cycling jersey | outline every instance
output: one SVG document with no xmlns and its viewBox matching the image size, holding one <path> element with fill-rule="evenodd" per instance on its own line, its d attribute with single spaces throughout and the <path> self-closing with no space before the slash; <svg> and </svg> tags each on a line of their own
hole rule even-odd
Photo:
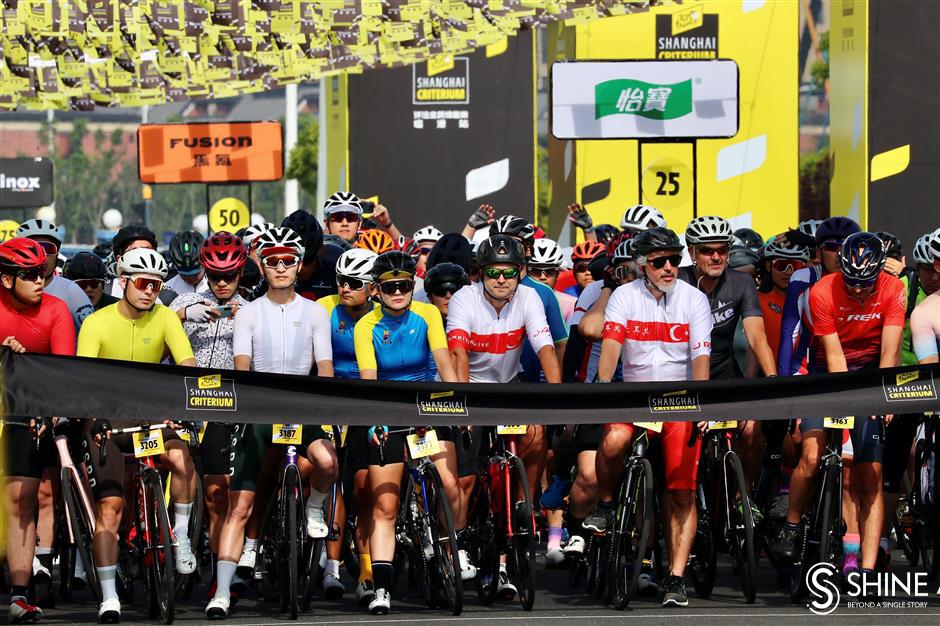
<svg viewBox="0 0 940 626">
<path fill-rule="evenodd" d="M 577 300 L 575 307 L 569 320 L 569 326 L 572 327 L 579 324 L 587 312 L 597 301 L 603 288 L 603 281 L 595 281 L 586 286 Z M 581 364 L 577 372 L 577 379 L 582 382 L 593 382 L 596 378 L 602 342 L 585 340 L 586 346 Z"/>
<path fill-rule="evenodd" d="M 778 375 L 795 375 L 800 369 L 809 352 L 812 336 L 812 326 L 808 304 L 809 290 L 822 276 L 822 264 L 797 270 L 791 275 L 781 318 L 780 341 L 778 345 Z"/>
<path fill-rule="evenodd" d="M 330 320 L 330 334 L 332 340 L 334 375 L 339 378 L 359 378 L 359 370 L 356 355 L 354 337 L 354 331 L 357 321 L 352 318 L 341 303 L 339 295 L 333 295 L 317 300 L 327 312 Z M 373 302 L 373 308 L 377 306 Z"/>
<path fill-rule="evenodd" d="M 711 378 L 717 378 L 727 370 L 736 367 L 733 346 L 736 327 L 740 318 L 761 317 L 761 309 L 754 280 L 748 275 L 729 268 L 719 279 L 714 289 L 707 295 L 713 321 L 711 363 Z M 678 278 L 695 287 L 699 287 L 699 279 L 695 276 L 695 267 L 681 267 L 678 272 Z"/>
<path fill-rule="evenodd" d="M 321 261 L 321 266 L 314 274 L 309 281 L 303 282 L 299 278 L 295 286 L 295 291 L 303 297 L 313 301 L 333 295 L 337 294 L 338 288 L 336 284 L 335 266 L 324 266 Z"/>
<path fill-rule="evenodd" d="M 510 382 L 518 376 L 524 338 L 528 338 L 528 343 L 535 354 L 544 347 L 553 345 L 550 329 L 541 300 L 533 289 L 524 285 L 519 285 L 514 295 L 498 313 L 485 297 L 483 283 L 475 283 L 462 288 L 454 294 L 450 302 L 447 324 L 447 340 L 451 348 L 464 348 L 468 353 L 470 382 Z"/>
<path fill-rule="evenodd" d="M 267 295 L 241 308 L 235 318 L 233 341 L 233 356 L 250 356 L 252 370 L 271 373 L 309 375 L 316 362 L 332 360 L 329 319 L 325 309 L 317 303 L 297 295 L 287 304 L 276 304 Z"/>
<path fill-rule="evenodd" d="M 902 338 L 901 355 L 901 365 L 914 365 L 918 363 L 918 359 L 915 352 L 913 341 L 910 318 L 913 313 L 913 309 L 927 298 L 927 294 L 922 287 L 916 273 L 902 275 L 900 279 L 904 285 L 906 296 L 906 307 L 908 318 L 904 330 Z M 912 282 L 917 291 L 912 300 L 910 291 Z"/>
<path fill-rule="evenodd" d="M 0 342 L 12 335 L 30 353 L 75 355 L 75 329 L 72 323 L 72 317 L 64 301 L 44 292 L 40 304 L 23 309 L 16 309 L 13 304 L 13 297 L 6 288 L 0 288 Z"/>
<path fill-rule="evenodd" d="M 923 300 L 915 309 L 911 316 L 910 324 L 914 350 L 918 361 L 938 354 L 940 347 L 940 292 L 935 292 Z"/>
<path fill-rule="evenodd" d="M 614 290 L 605 310 L 604 339 L 613 339 L 622 345 L 623 380 L 641 382 L 687 380 L 692 378 L 692 359 L 711 354 L 711 336 L 713 322 L 708 299 L 704 293 L 682 281 L 676 281 L 674 289 L 659 300 L 651 293 L 644 280 L 637 280 Z"/>
<path fill-rule="evenodd" d="M 119 300 L 123 297 L 124 291 L 118 279 L 115 278 L 105 282 L 104 292 Z M 159 302 L 168 307 L 178 294 L 164 284 L 159 295 Z"/>
<path fill-rule="evenodd" d="M 54 275 L 52 279 L 43 289 L 44 293 L 60 299 L 66 304 L 73 320 L 76 332 L 79 330 L 84 320 L 94 312 L 94 308 L 84 290 L 73 282 L 58 275 Z"/>
<path fill-rule="evenodd" d="M 578 298 L 559 291 L 554 291 L 554 295 L 558 301 L 563 320 L 570 326 L 570 318 L 572 317 Z"/>
<path fill-rule="evenodd" d="M 207 278 L 204 274 L 202 278 L 196 285 L 192 285 L 184 280 L 179 274 L 165 282 L 165 287 L 173 291 L 179 296 L 187 294 L 200 293 L 204 292 L 209 289 Z"/>
<path fill-rule="evenodd" d="M 535 290 L 542 303 L 543 310 L 551 333 L 552 341 L 556 343 L 567 339 L 567 326 L 564 319 L 557 299 L 554 295 L 554 290 L 526 275 L 520 282 L 520 286 L 528 286 Z M 544 374 L 536 353 L 527 342 L 523 347 L 521 362 L 525 379 L 532 382 L 544 381 Z"/>
<path fill-rule="evenodd" d="M 883 272 L 879 275 L 874 292 L 861 303 L 852 297 L 847 290 L 841 273 L 834 273 L 823 277 L 810 291 L 809 301 L 812 317 L 814 338 L 837 333 L 849 371 L 879 366 L 881 350 L 882 329 L 885 325 L 903 327 L 905 319 L 905 302 L 903 285 L 899 279 Z M 815 371 L 828 371 L 825 352 L 821 348 L 816 355 Z"/>
<path fill-rule="evenodd" d="M 183 326 L 192 346 L 197 365 L 201 367 L 224 369 L 234 369 L 233 337 L 235 321 L 231 316 L 204 323 L 184 321 Z M 199 293 L 190 293 L 178 296 L 169 307 L 177 312 L 191 305 L 208 301 L 214 306 L 222 306 L 218 299 L 209 288 Z M 243 307 L 249 303 L 237 293 L 227 304 Z"/>
<path fill-rule="evenodd" d="M 147 363 L 161 363 L 168 348 L 176 364 L 194 357 L 191 346 L 178 317 L 171 309 L 161 304 L 156 304 L 139 319 L 133 320 L 124 317 L 119 310 L 119 304 L 114 304 L 95 312 L 85 320 L 79 333 L 77 356 L 104 358 Z"/>
<path fill-rule="evenodd" d="M 772 289 L 769 293 L 758 292 L 758 297 L 764 322 L 767 340 L 773 354 L 774 362 L 778 364 L 778 357 L 780 344 L 782 316 L 787 294 L 776 289 Z"/>
<path fill-rule="evenodd" d="M 429 356 L 436 350 L 448 348 L 440 311 L 432 305 L 412 301 L 409 309 L 399 316 L 390 315 L 381 307 L 377 307 L 357 322 L 354 331 L 355 352 L 359 370 L 376 370 L 378 379 L 383 380 L 416 381 L 433 381 L 433 374 L 428 366 Z"/>
</svg>

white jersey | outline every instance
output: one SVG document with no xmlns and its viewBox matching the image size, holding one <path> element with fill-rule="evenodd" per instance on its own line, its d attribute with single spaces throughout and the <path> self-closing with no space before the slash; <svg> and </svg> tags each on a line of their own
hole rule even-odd
<svg viewBox="0 0 940 626">
<path fill-rule="evenodd" d="M 72 316 L 77 331 L 79 330 L 83 321 L 90 315 L 95 312 L 92 304 L 83 289 L 73 282 L 58 275 L 54 275 L 50 283 L 44 287 L 43 292 L 63 300 L 67 306 Z"/>
<path fill-rule="evenodd" d="M 640 279 L 616 288 L 605 309 L 604 339 L 612 339 L 622 344 L 623 381 L 643 382 L 690 380 L 692 373 L 692 360 L 700 356 L 711 356 L 711 334 L 713 323 L 708 297 L 702 292 L 683 281 L 677 280 L 673 291 L 657 300 L 647 286 L 645 280 Z"/>
<path fill-rule="evenodd" d="M 326 360 L 332 361 L 332 349 L 329 318 L 324 306 L 295 294 L 293 300 L 285 305 L 275 304 L 266 295 L 241 308 L 235 318 L 233 341 L 233 356 L 251 356 L 252 370 L 271 373 L 309 375 L 314 363 Z"/>
<path fill-rule="evenodd" d="M 520 284 L 515 294 L 499 313 L 485 300 L 483 283 L 475 283 L 459 289 L 450 300 L 447 319 L 447 334 L 449 347 L 462 347 L 468 351 L 470 382 L 491 382 L 506 383 L 512 381 L 521 370 L 520 362 L 524 337 L 528 340 L 536 354 L 545 346 L 554 346 L 541 299 L 533 288 Z"/>
<path fill-rule="evenodd" d="M 172 290 L 178 295 L 197 293 L 201 293 L 209 289 L 208 282 L 205 273 L 202 278 L 196 285 L 192 285 L 186 282 L 181 275 L 178 274 L 166 282 L 164 286 Z"/>
<path fill-rule="evenodd" d="M 233 316 L 203 323 L 199 323 L 183 320 L 183 326 L 193 350 L 197 366 L 201 367 L 221 369 L 234 369 L 233 338 L 235 320 Z M 207 301 L 217 306 L 221 304 L 209 288 L 202 292 L 182 295 L 174 299 L 170 306 L 176 313 L 190 305 Z M 239 306 L 239 311 L 249 303 L 237 293 L 227 304 Z"/>
<path fill-rule="evenodd" d="M 587 312 L 597 301 L 603 288 L 603 281 L 595 281 L 588 284 L 577 299 L 573 312 L 568 321 L 570 327 L 579 324 Z M 597 374 L 602 342 L 598 341 L 592 341 L 585 339 L 585 360 L 579 368 L 578 373 L 580 382 L 594 382 Z"/>
</svg>

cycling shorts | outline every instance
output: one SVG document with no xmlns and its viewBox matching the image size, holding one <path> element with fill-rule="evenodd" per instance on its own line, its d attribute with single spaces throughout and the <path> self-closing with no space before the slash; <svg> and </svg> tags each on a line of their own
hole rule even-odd
<svg viewBox="0 0 940 626">
<path fill-rule="evenodd" d="M 918 427 L 920 423 L 921 414 L 907 414 L 905 415 L 895 415 L 890 424 L 885 427 L 885 435 L 883 461 L 883 479 L 884 491 L 890 493 L 902 493 L 903 477 L 908 467 L 911 455 L 911 450 Z"/>
<path fill-rule="evenodd" d="M 274 445 L 272 441 L 272 424 L 249 424 L 235 436 L 234 453 L 231 472 L 231 491 L 256 491 L 258 480 L 267 450 Z M 321 426 L 317 425 L 304 424 L 301 433 L 301 444 L 297 447 L 298 455 L 305 457 L 308 446 L 315 441 L 328 438 Z"/>
<path fill-rule="evenodd" d="M 605 429 L 603 424 L 583 424 L 579 425 L 574 438 L 575 449 L 578 454 L 588 451 L 597 451 Z"/>
<path fill-rule="evenodd" d="M 82 422 L 81 463 L 85 469 L 89 485 L 96 501 L 109 497 L 125 497 L 124 487 L 125 463 L 134 464 L 132 435 L 128 433 L 114 435 L 108 439 L 105 463 L 100 463 L 100 447 L 95 441 L 91 431 L 95 420 L 89 419 Z M 172 441 L 181 441 L 179 435 L 171 429 L 162 429 L 161 433 L 165 444 Z M 132 424 L 112 422 L 112 427 L 119 428 L 130 426 Z"/>
<path fill-rule="evenodd" d="M 480 465 L 480 458 L 484 440 L 488 440 L 486 430 L 489 427 L 473 426 L 469 429 L 470 435 L 469 446 L 465 435 L 461 432 L 457 433 L 455 444 L 457 455 L 457 461 L 458 477 L 461 478 L 478 475 Z"/>
<path fill-rule="evenodd" d="M 363 436 L 369 446 L 369 466 L 382 466 L 383 456 L 385 465 L 405 462 L 406 433 L 390 433 L 380 453 L 380 448 L 368 440 L 368 427 Z M 433 427 L 439 441 L 454 443 L 454 427 Z"/>
<path fill-rule="evenodd" d="M 855 416 L 854 425 L 850 432 L 853 459 L 854 463 L 882 463 L 884 455 L 884 421 L 882 417 L 872 419 L 868 416 Z M 823 429 L 824 418 L 802 418 L 800 425 L 800 433 L 806 433 L 812 430 L 819 430 Z M 847 455 L 850 453 L 844 450 Z"/>
<path fill-rule="evenodd" d="M 232 426 L 209 422 L 205 424 L 205 429 L 199 449 L 204 475 L 229 475 L 231 470 L 234 440 Z"/>
<path fill-rule="evenodd" d="M 57 469 L 57 455 L 52 437 L 45 436 L 38 440 L 38 445 L 31 431 L 26 424 L 8 422 L 3 428 L 2 444 L 5 448 L 6 460 L 5 472 L 7 476 L 40 479 L 46 469 Z"/>
<path fill-rule="evenodd" d="M 652 440 L 657 438 L 661 440 L 665 474 L 665 485 L 666 489 L 678 491 L 694 491 L 696 487 L 701 444 L 701 438 L 696 437 L 692 446 L 688 445 L 695 427 L 694 422 L 664 422 L 660 433 L 649 431 L 647 436 Z M 637 428 L 633 423 L 613 423 L 605 425 L 605 433 L 616 428 L 622 428 L 627 430 L 631 441 Z"/>
</svg>

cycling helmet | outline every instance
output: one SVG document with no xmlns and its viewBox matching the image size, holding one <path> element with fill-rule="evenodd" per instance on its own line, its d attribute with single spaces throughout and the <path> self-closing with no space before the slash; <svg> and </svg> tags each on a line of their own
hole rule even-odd
<svg viewBox="0 0 940 626">
<path fill-rule="evenodd" d="M 757 266 L 761 260 L 761 255 L 757 252 L 743 245 L 731 245 L 729 252 L 729 268 L 736 269 L 747 266 Z"/>
<path fill-rule="evenodd" d="M 63 270 L 63 276 L 70 280 L 95 279 L 103 280 L 106 278 L 107 270 L 103 260 L 94 253 L 86 251 L 80 251 L 73 256 L 66 264 Z"/>
<path fill-rule="evenodd" d="M 491 236 L 501 234 L 519 238 L 530 244 L 534 237 L 535 229 L 528 221 L 523 218 L 511 215 L 507 215 L 497 219 L 492 225 L 489 232 Z"/>
<path fill-rule="evenodd" d="M 162 279 L 166 278 L 168 271 L 168 267 L 166 262 L 162 255 L 154 250 L 143 248 L 137 248 L 122 255 L 117 264 L 117 271 L 119 276 L 123 276 L 137 274 L 149 274 L 158 276 Z"/>
<path fill-rule="evenodd" d="M 92 250 L 94 254 L 103 260 L 107 259 L 112 253 L 112 244 L 109 242 L 97 244 Z"/>
<path fill-rule="evenodd" d="M 148 241 L 154 249 L 158 246 L 155 234 L 146 225 L 140 224 L 132 224 L 121 228 L 115 235 L 112 240 L 113 251 L 115 255 L 121 255 L 132 242 L 139 240 Z"/>
<path fill-rule="evenodd" d="M 819 226 L 822 224 L 822 220 L 810 219 L 799 223 L 796 230 L 814 239 Z"/>
<path fill-rule="evenodd" d="M 632 238 L 628 238 L 621 241 L 612 252 L 608 253 L 611 265 L 616 265 L 623 262 L 628 261 L 633 259 L 633 242 Z"/>
<path fill-rule="evenodd" d="M 761 235 L 751 228 L 740 228 L 732 232 L 733 236 L 739 239 L 744 246 L 756 251 L 764 246 L 765 242 Z"/>
<path fill-rule="evenodd" d="M 934 260 L 940 260 L 940 227 L 929 235 L 929 241 L 928 243 L 931 254 Z"/>
<path fill-rule="evenodd" d="M 273 223 L 269 222 L 264 222 L 262 223 L 249 226 L 245 228 L 241 238 L 246 247 L 251 248 L 256 239 L 264 232 L 275 227 Z"/>
<path fill-rule="evenodd" d="M 809 250 L 806 246 L 797 245 L 788 242 L 788 245 L 783 245 L 777 237 L 767 242 L 763 249 L 763 256 L 768 259 L 786 259 L 801 260 L 805 262 L 809 260 L 810 254 Z"/>
<path fill-rule="evenodd" d="M 350 211 L 355 212 L 361 215 L 363 211 L 360 198 L 356 194 L 346 191 L 338 191 L 329 196 L 324 205 L 324 213 L 328 215 L 334 212 Z"/>
<path fill-rule="evenodd" d="M 860 232 L 860 226 L 854 221 L 849 218 L 840 216 L 835 216 L 824 220 L 817 228 L 815 238 L 817 246 L 827 241 L 837 241 L 841 243 L 851 234 Z"/>
<path fill-rule="evenodd" d="M 713 243 L 722 244 L 720 243 L 730 244 L 732 240 L 733 236 L 730 225 L 727 220 L 716 216 L 701 216 L 695 218 L 689 222 L 685 235 L 685 240 L 687 245 L 709 244 Z"/>
<path fill-rule="evenodd" d="M 660 211 L 654 207 L 649 205 L 638 204 L 627 208 L 622 217 L 620 227 L 624 229 L 630 229 L 636 231 L 641 231 L 656 227 L 665 227 L 667 223 L 664 217 Z"/>
<path fill-rule="evenodd" d="M 395 250 L 391 250 L 378 255 L 375 259 L 372 268 L 372 279 L 377 282 L 383 278 L 397 278 L 404 277 L 411 278 L 416 274 L 417 268 L 415 260 L 409 255 L 403 252 Z"/>
<path fill-rule="evenodd" d="M 412 238 L 415 242 L 428 241 L 438 242 L 444 234 L 442 232 L 433 226 L 430 225 L 416 230 Z"/>
<path fill-rule="evenodd" d="M 47 255 L 41 246 L 33 240 L 25 237 L 16 237 L 0 244 L 0 271 L 7 273 L 15 273 L 21 270 L 26 269 L 41 267 L 46 263 Z"/>
<path fill-rule="evenodd" d="M 534 266 L 549 267 L 560 267 L 564 259 L 563 253 L 555 241 L 545 238 L 535 240 L 533 247 L 532 254 L 528 261 L 530 265 Z"/>
<path fill-rule="evenodd" d="M 472 262 L 471 244 L 461 233 L 447 233 L 440 238 L 427 255 L 426 266 L 431 268 L 441 263 L 454 263 L 464 268 L 465 272 L 469 272 Z"/>
<path fill-rule="evenodd" d="M 605 245 L 620 232 L 618 228 L 609 224 L 601 224 L 595 227 L 595 236 L 598 242 Z"/>
<path fill-rule="evenodd" d="M 302 258 L 306 252 L 301 237 L 291 229 L 284 227 L 274 227 L 264 232 L 258 237 L 256 242 L 259 255 L 263 257 L 274 254 L 294 254 Z"/>
<path fill-rule="evenodd" d="M 645 257 L 654 251 L 665 250 L 681 251 L 684 246 L 674 231 L 664 227 L 655 227 L 637 234 L 632 241 L 632 251 L 636 257 Z"/>
<path fill-rule="evenodd" d="M 337 260 L 335 274 L 367 282 L 372 282 L 372 269 L 377 256 L 373 251 L 364 249 L 354 248 L 341 253 L 343 254 Z"/>
<path fill-rule="evenodd" d="M 468 285 L 470 281 L 464 268 L 454 263 L 445 262 L 436 265 L 428 271 L 424 279 L 424 288 L 426 293 L 430 295 L 436 295 L 444 290 L 454 292 L 464 286 Z"/>
<path fill-rule="evenodd" d="M 523 246 L 517 239 L 505 234 L 496 234 L 480 243 L 476 256 L 477 263 L 482 267 L 499 264 L 507 264 L 521 267 L 525 262 L 525 251 Z"/>
<path fill-rule="evenodd" d="M 571 256 L 572 262 L 582 261 L 594 259 L 597 255 L 606 252 L 606 246 L 600 242 L 594 241 L 584 241 L 574 246 Z"/>
<path fill-rule="evenodd" d="M 305 252 L 305 256 L 312 259 L 317 253 L 323 242 L 323 229 L 316 217 L 307 211 L 302 209 L 298 209 L 283 219 L 281 226 L 289 228 L 298 234 L 303 241 Z"/>
<path fill-rule="evenodd" d="M 848 280 L 858 283 L 873 283 L 878 277 L 884 266 L 887 257 L 884 244 L 878 236 L 869 232 L 858 232 L 850 235 L 845 239 L 840 256 L 840 263 L 843 275 Z"/>
<path fill-rule="evenodd" d="M 396 249 L 394 241 L 388 233 L 382 230 L 376 229 L 361 231 L 358 240 L 353 247 L 368 250 L 378 254 L 382 254 Z"/>
<path fill-rule="evenodd" d="M 900 239 L 893 234 L 885 231 L 876 231 L 874 234 L 880 238 L 884 244 L 885 248 L 885 253 L 887 257 L 900 261 L 903 256 L 903 245 Z"/>
<path fill-rule="evenodd" d="M 912 253 L 914 261 L 918 264 L 931 264 L 933 260 L 930 248 L 930 240 L 931 234 L 929 233 L 921 236 L 915 243 Z"/>
<path fill-rule="evenodd" d="M 633 238 L 636 233 L 629 231 L 620 231 L 606 243 L 606 252 L 608 257 L 612 257 L 617 247 L 622 243 Z"/>
<path fill-rule="evenodd" d="M 239 288 L 252 289 L 260 283 L 262 278 L 261 271 L 257 263 L 252 261 L 244 264 L 244 269 L 241 277 L 239 281 Z"/>
<path fill-rule="evenodd" d="M 326 233 L 323 238 L 323 244 L 325 245 L 330 244 L 339 247 L 343 251 L 345 251 L 353 248 L 352 244 L 348 241 L 337 235 Z"/>
<path fill-rule="evenodd" d="M 44 236 L 54 239 L 57 243 L 57 245 L 61 245 L 64 239 L 64 233 L 62 228 L 58 227 L 48 220 L 42 219 L 29 219 L 21 224 L 18 229 L 16 236 L 31 238 L 39 236 Z"/>
<path fill-rule="evenodd" d="M 175 233 L 170 242 L 168 248 L 169 257 L 176 270 L 182 275 L 192 275 L 198 273 L 201 269 L 199 259 L 200 248 L 205 240 L 202 234 L 195 231 L 184 231 Z"/>
<path fill-rule="evenodd" d="M 199 262 L 208 271 L 222 273 L 233 272 L 243 267 L 247 260 L 247 250 L 242 240 L 236 236 L 223 231 L 212 234 L 203 244 L 199 253 Z"/>
</svg>

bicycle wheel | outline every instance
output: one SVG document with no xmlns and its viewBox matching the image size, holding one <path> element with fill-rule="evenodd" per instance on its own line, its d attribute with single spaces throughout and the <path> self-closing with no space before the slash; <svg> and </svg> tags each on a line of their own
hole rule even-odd
<svg viewBox="0 0 940 626">
<path fill-rule="evenodd" d="M 842 510 L 836 510 L 836 489 L 839 489 L 839 480 L 841 476 L 841 469 L 834 458 L 829 458 L 823 468 L 824 484 L 825 491 L 822 498 L 821 515 L 819 526 L 820 535 L 819 539 L 820 543 L 819 562 L 834 563 L 834 543 L 833 530 L 837 527 L 834 520 L 837 515 L 841 520 Z"/>
<path fill-rule="evenodd" d="M 711 481 L 701 481 L 698 489 L 702 491 L 697 498 L 698 506 L 698 520 L 689 563 L 689 570 L 694 589 L 700 598 L 709 598 L 715 586 L 717 563 L 717 548 L 715 544 L 713 527 L 711 518 L 712 512 L 704 503 L 706 495 L 711 492 Z"/>
<path fill-rule="evenodd" d="M 146 509 L 146 521 L 147 527 L 144 537 L 146 543 L 145 562 L 147 566 L 151 600 L 151 608 L 154 618 L 158 613 L 164 624 L 171 624 L 174 619 L 174 599 L 175 595 L 174 576 L 175 572 L 170 520 L 164 499 L 162 482 L 155 470 L 149 470 L 141 479 L 141 487 L 144 498 L 143 502 Z"/>
<path fill-rule="evenodd" d="M 742 590 L 747 604 L 755 603 L 756 595 L 756 582 L 757 568 L 753 516 L 742 466 L 738 454 L 731 452 L 725 456 L 726 468 L 731 472 L 725 474 L 725 481 L 732 480 L 732 484 L 726 484 L 725 492 L 727 499 L 726 505 L 731 517 L 730 529 L 732 534 L 731 539 L 731 551 L 736 563 L 738 573 L 741 578 Z M 739 511 L 736 502 L 740 503 Z"/>
<path fill-rule="evenodd" d="M 325 541 L 322 539 L 318 539 L 312 542 L 308 542 L 308 549 L 306 550 L 304 587 L 300 605 L 301 610 L 305 611 L 309 610 L 315 590 L 317 584 L 321 573 L 321 555 L 325 546 Z"/>
<path fill-rule="evenodd" d="M 302 501 L 303 497 L 299 471 L 295 466 L 288 466 L 284 472 L 283 488 L 281 501 L 283 505 L 281 521 L 286 548 L 283 556 L 286 560 L 283 564 L 281 580 L 281 609 L 288 612 L 291 620 L 297 619 L 298 609 L 298 603 L 299 547 L 306 536 L 305 525 L 301 525 L 300 518 L 305 515 Z M 299 533 L 299 528 L 304 528 L 303 536 Z"/>
<path fill-rule="evenodd" d="M 648 550 L 653 514 L 653 489 L 652 468 L 648 459 L 641 459 L 640 462 L 630 467 L 621 493 L 610 540 L 610 552 L 608 562 L 608 581 L 607 602 L 619 611 L 625 609 L 631 598 L 636 592 L 643 561 Z"/>
<path fill-rule="evenodd" d="M 441 588 L 453 615 L 459 615 L 462 611 L 463 600 L 461 576 L 457 551 L 457 543 L 451 508 L 446 496 L 438 470 L 433 464 L 428 464 L 424 472 L 425 480 L 424 487 L 427 491 L 424 498 L 430 510 L 426 512 L 434 557 L 434 571 L 441 577 L 437 583 Z"/>
<path fill-rule="evenodd" d="M 61 475 L 62 492 L 68 513 L 68 517 L 75 543 L 78 558 L 82 559 L 89 588 L 97 603 L 101 603 L 101 592 L 93 555 L 94 520 L 90 519 L 82 503 L 83 499 L 79 490 L 83 488 L 76 480 L 76 476 L 69 470 L 63 469 Z"/>
<path fill-rule="evenodd" d="M 512 457 L 510 467 L 511 483 L 512 487 L 521 490 L 522 498 L 511 511 L 513 532 L 512 542 L 509 553 L 508 568 L 509 574 L 518 590 L 520 602 L 524 610 L 532 611 L 535 597 L 535 535 L 533 511 L 526 471 L 521 459 L 517 457 Z"/>
<path fill-rule="evenodd" d="M 584 574 L 585 580 L 585 593 L 589 596 L 593 596 L 601 586 L 599 583 L 599 578 L 601 571 L 600 562 L 603 557 L 604 552 L 602 549 L 603 539 L 602 535 L 592 533 L 586 540 L 585 545 L 585 555 L 584 560 L 585 570 Z"/>
<path fill-rule="evenodd" d="M 283 566 L 280 560 L 281 528 L 278 523 L 282 497 L 278 493 L 269 499 L 263 516 L 258 539 L 256 570 L 260 570 L 260 587 L 261 595 L 266 602 L 274 602 L 279 598 L 280 580 L 280 572 Z"/>
</svg>

